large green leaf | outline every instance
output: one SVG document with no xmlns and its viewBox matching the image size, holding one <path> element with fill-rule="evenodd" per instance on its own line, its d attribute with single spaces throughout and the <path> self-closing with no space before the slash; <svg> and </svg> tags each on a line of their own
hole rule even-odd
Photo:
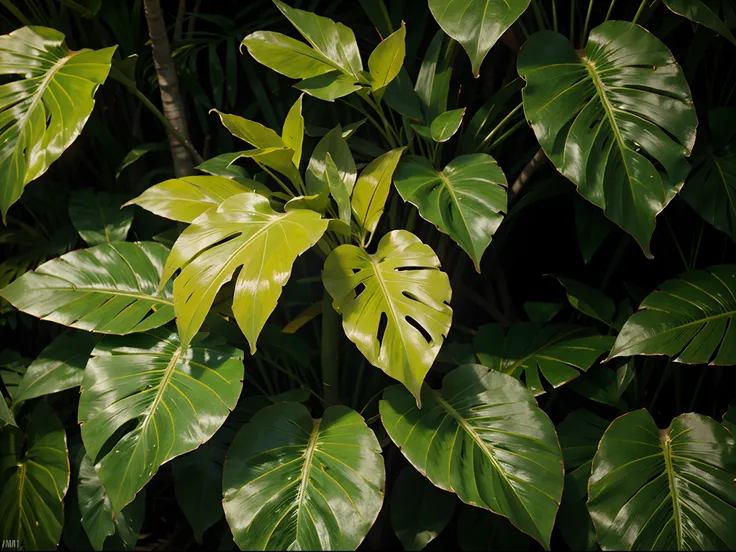
<svg viewBox="0 0 736 552">
<path fill-rule="evenodd" d="M 242 352 L 223 344 L 221 339 L 199 336 L 186 351 L 181 349 L 177 333 L 162 329 L 122 337 L 105 337 L 95 349 L 85 371 L 79 408 L 79 418 L 84 445 L 107 492 L 114 516 L 129 503 L 165 462 L 194 449 L 209 439 L 220 427 L 236 404 L 242 387 L 243 371 Z"/>
<path fill-rule="evenodd" d="M 125 241 L 132 223 L 134 214 L 132 209 L 121 208 L 125 200 L 125 196 L 121 194 L 113 194 L 103 191 L 96 192 L 91 188 L 73 192 L 69 202 L 69 216 L 79 235 L 91 246 L 119 241 Z"/>
<path fill-rule="evenodd" d="M 426 158 L 410 155 L 400 163 L 395 176 L 395 185 L 403 199 L 417 206 L 422 217 L 452 237 L 472 259 L 479 273 L 481 257 L 499 226 L 507 208 L 506 179 L 503 172 L 492 157 L 486 154 L 473 154 L 457 157 L 440 172 Z"/>
<path fill-rule="evenodd" d="M 53 29 L 29 25 L 0 38 L 0 75 L 20 75 L 25 78 L 0 85 L 0 127 L 1 131 L 0 164 L 0 210 L 4 223 L 9 207 L 21 197 L 24 187 L 45 172 L 49 167 L 79 135 L 94 107 L 94 95 L 97 88 L 107 77 L 115 47 L 94 51 L 87 49 L 76 51 L 69 50 L 65 44 L 63 34 Z"/>
<path fill-rule="evenodd" d="M 161 290 L 157 289 L 164 262 L 169 252 L 163 245 L 152 242 L 103 244 L 88 249 L 73 251 L 42 265 L 34 271 L 27 273 L 0 291 L 0 295 L 22 311 L 42 319 L 93 332 L 119 334 L 142 331 L 163 325 L 174 318 L 171 283 Z"/>
<path fill-rule="evenodd" d="M 251 193 L 244 193 L 230 197 L 216 209 L 209 210 L 196 219 L 178 238 L 166 262 L 162 282 L 167 281 L 177 269 L 182 269 L 174 284 L 174 300 L 178 327 L 184 344 L 189 343 L 201 326 L 220 288 L 232 278 L 236 270 L 241 267 L 235 286 L 232 308 L 235 317 L 250 345 L 251 353 L 255 353 L 257 338 L 268 318 L 275 308 L 282 289 L 290 277 L 291 268 L 296 258 L 315 244 L 325 232 L 328 222 L 311 210 L 297 209 L 282 214 L 274 211 L 265 197 Z"/>
<path fill-rule="evenodd" d="M 710 123 L 711 137 L 710 142 L 701 147 L 700 137 L 697 144 L 693 170 L 681 192 L 682 196 L 692 208 L 700 214 L 704 219 L 736 241 L 736 108 L 718 108 L 710 111 L 708 115 Z"/>
<path fill-rule="evenodd" d="M 736 550 L 736 487 L 733 480 L 736 469 L 736 444 L 732 435 L 722 426 L 710 418 L 697 414 L 683 414 L 674 419 L 668 429 L 660 430 L 647 410 L 637 410 L 616 419 L 605 432 L 594 460 L 589 485 L 589 508 L 601 547 L 605 550 Z"/>
<path fill-rule="evenodd" d="M 385 473 L 380 445 L 373 432 L 358 413 L 344 406 L 332 406 L 326 409 L 321 419 L 314 420 L 304 406 L 296 403 L 285 403 L 262 408 L 238 434 L 228 453 L 223 474 L 224 505 L 225 513 L 236 543 L 243 550 L 353 550 L 357 548 L 375 520 L 382 506 Z"/>
<path fill-rule="evenodd" d="M 515 379 L 479 365 L 467 364 L 454 370 L 444 377 L 442 390 L 436 391 L 425 385 L 422 390 L 422 409 L 418 409 L 413 397 L 401 386 L 388 387 L 380 404 L 381 419 L 388 434 L 412 465 L 439 487 L 455 493 L 465 502 L 507 517 L 517 527 L 537 540 L 547 549 L 563 489 L 562 457 L 553 424 L 539 407 L 531 394 Z"/>
<path fill-rule="evenodd" d="M 719 265 L 703 270 L 692 271 L 666 282 L 644 299 L 637 312 L 628 319 L 622 328 L 610 353 L 609 358 L 638 355 L 663 355 L 676 356 L 675 361 L 689 364 L 736 365 L 736 265 Z"/>
<path fill-rule="evenodd" d="M 44 402 L 38 402 L 23 430 L 7 426 L 0 431 L 0 518 L 0 534 L 4 540 L 15 540 L 28 550 L 49 550 L 57 548 L 61 535 L 63 523 L 63 500 L 69 485 L 70 470 L 65 431 L 55 412 Z"/>
<path fill-rule="evenodd" d="M 492 369 L 515 377 L 524 381 L 527 387 L 535 396 L 543 394 L 547 391 L 540 378 L 540 373 L 552 388 L 556 388 L 576 378 L 591 367 L 598 358 L 609 350 L 613 343 L 613 337 L 596 335 L 590 329 L 563 324 L 517 323 L 508 328 L 495 324 L 486 325 L 479 328 L 473 342 L 478 357 L 482 364 Z"/>
<path fill-rule="evenodd" d="M 473 75 L 478 78 L 481 65 L 487 54 L 504 32 L 522 15 L 529 5 L 530 0 L 429 0 L 429 8 L 443 31 L 461 44 L 471 60 Z"/>
<path fill-rule="evenodd" d="M 650 257 L 649 244 L 656 218 L 680 189 L 690 169 L 687 160 L 695 141 L 697 118 L 687 82 L 680 67 L 664 44 L 643 28 L 626 21 L 607 21 L 591 31 L 584 54 L 580 56 L 566 38 L 550 31 L 536 33 L 524 45 L 519 55 L 518 71 L 527 83 L 523 91 L 524 112 L 547 156 L 563 174 L 575 183 L 580 194 L 603 210 L 610 219 L 636 238 L 646 255 Z"/>
<path fill-rule="evenodd" d="M 725 22 L 725 18 L 720 13 L 729 7 L 729 0 L 663 0 L 663 2 L 671 11 L 692 21 L 704 25 L 724 37 L 736 46 L 736 39 Z M 730 7 L 733 13 L 734 7 Z"/>
<path fill-rule="evenodd" d="M 405 385 L 419 402 L 422 383 L 436 357 L 451 326 L 452 310 L 449 305 L 452 292 L 447 274 L 439 270 L 440 262 L 433 250 L 408 231 L 396 230 L 385 235 L 379 243 L 375 254 L 369 254 L 364 249 L 351 245 L 342 245 L 332 251 L 325 262 L 322 278 L 325 287 L 333 299 L 333 307 L 343 316 L 343 328 L 348 338 L 353 341 L 368 361 Z"/>
</svg>

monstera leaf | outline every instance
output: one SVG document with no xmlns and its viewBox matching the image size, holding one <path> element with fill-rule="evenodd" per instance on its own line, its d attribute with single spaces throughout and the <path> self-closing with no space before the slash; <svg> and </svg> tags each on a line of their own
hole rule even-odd
<svg viewBox="0 0 736 552">
<path fill-rule="evenodd" d="M 111 194 L 104 191 L 96 192 L 91 187 L 74 193 L 69 200 L 69 212 L 70 218 L 76 230 L 89 246 L 126 240 L 134 215 L 132 209 L 121 209 L 121 205 L 125 202 L 125 196 L 118 194 Z"/>
<path fill-rule="evenodd" d="M 564 36 L 548 31 L 536 33 L 524 44 L 519 55 L 518 71 L 527 83 L 523 91 L 524 113 L 547 156 L 563 174 L 575 183 L 580 194 L 603 210 L 607 216 L 636 239 L 646 255 L 650 257 L 649 244 L 657 216 L 673 198 L 681 187 L 690 168 L 686 160 L 694 146 L 697 119 L 689 88 L 681 69 L 665 45 L 644 29 L 630 22 L 608 21 L 591 31 L 584 54 L 580 56 Z"/>
<path fill-rule="evenodd" d="M 415 205 L 424 219 L 434 224 L 443 232 L 449 235 L 472 259 L 478 272 L 480 272 L 480 260 L 501 222 L 507 208 L 506 179 L 503 172 L 492 157 L 486 154 L 472 154 L 457 157 L 441 171 L 436 170 L 428 160 L 419 156 L 409 156 L 400 163 L 395 176 L 395 185 L 403 199 Z"/>
<path fill-rule="evenodd" d="M 736 45 L 736 39 L 725 22 L 725 18 L 718 12 L 724 12 L 729 9 L 734 13 L 734 9 L 728 0 L 663 0 L 663 2 L 672 12 L 682 16 L 696 23 L 704 25 L 729 40 L 732 44 Z"/>
<path fill-rule="evenodd" d="M 113 334 L 124 334 L 151 329 L 165 324 L 174 318 L 171 284 L 157 290 L 164 262 L 169 252 L 163 245 L 152 242 L 132 243 L 119 243 L 99 245 L 88 249 L 74 251 L 43 264 L 33 272 L 28 272 L 0 291 L 0 295 L 20 310 L 42 319 L 88 331 Z"/>
<path fill-rule="evenodd" d="M 191 347 L 182 349 L 177 333 L 162 329 L 122 337 L 106 337 L 95 349 L 85 371 L 79 408 L 82 438 L 87 452 L 108 495 L 114 516 L 130 503 L 163 463 L 194 449 L 209 439 L 220 427 L 236 404 L 242 388 L 243 371 L 242 352 L 224 345 L 218 338 L 202 337 L 193 341 Z M 106 446 L 109 440 L 114 441 L 111 449 Z"/>
<path fill-rule="evenodd" d="M 61 536 L 63 523 L 63 508 L 62 501 L 68 489 L 70 473 L 66 436 L 63 426 L 53 410 L 44 402 L 39 402 L 34 409 L 28 422 L 22 430 L 7 426 L 0 431 L 0 517 L 0 533 L 5 541 L 12 540 L 21 543 L 26 550 L 51 550 L 57 548 Z"/>
<path fill-rule="evenodd" d="M 0 37 L 0 75 L 20 75 L 25 78 L 0 85 L 0 117 L 2 132 L 2 144 L 0 148 L 0 210 L 4 223 L 9 207 L 21 197 L 24 187 L 45 172 L 49 167 L 79 135 L 94 107 L 94 95 L 97 87 L 106 80 L 115 46 L 96 51 L 86 49 L 78 51 L 69 50 L 65 44 L 65 36 L 56 30 L 44 27 L 29 26 Z"/>
<path fill-rule="evenodd" d="M 332 251 L 325 262 L 322 278 L 325 287 L 333 299 L 333 306 L 342 316 L 344 330 L 368 361 L 405 385 L 419 402 L 422 382 L 434 361 L 451 326 L 452 312 L 450 307 L 451 289 L 447 275 L 439 270 L 440 264 L 433 250 L 408 231 L 396 230 L 385 235 L 379 243 L 375 254 L 369 254 L 364 249 L 351 245 L 342 245 Z"/>
<path fill-rule="evenodd" d="M 385 474 L 380 445 L 373 432 L 357 412 L 342 406 L 332 406 L 326 409 L 321 419 L 313 420 L 305 406 L 295 403 L 284 403 L 263 408 L 237 435 L 228 453 L 223 474 L 224 510 L 236 544 L 244 550 L 354 550 L 360 544 L 378 515 L 382 505 Z"/>
<path fill-rule="evenodd" d="M 589 329 L 562 324 L 545 325 L 538 323 L 517 323 L 507 329 L 500 325 L 493 324 L 480 327 L 473 341 L 474 348 L 481 363 L 492 369 L 515 377 L 524 381 L 528 389 L 536 396 L 545 393 L 545 388 L 540 378 L 540 373 L 554 389 L 576 378 L 591 367 L 599 357 L 609 351 L 614 341 L 613 337 L 596 335 Z"/>
<path fill-rule="evenodd" d="M 402 386 L 393 386 L 386 389 L 380 405 L 381 420 L 389 436 L 413 466 L 440 488 L 455 493 L 466 503 L 484 508 L 506 517 L 518 528 L 536 539 L 547 549 L 563 489 L 562 455 L 552 422 L 538 406 L 532 395 L 515 379 L 479 365 L 468 364 L 455 369 L 444 378 L 442 389 L 436 392 L 425 385 L 422 389 L 422 408 L 418 409 L 413 397 Z"/>
<path fill-rule="evenodd" d="M 480 71 L 480 67 L 487 54 L 504 32 L 522 15 L 529 5 L 530 0 L 429 0 L 429 7 L 434 17 L 444 32 L 461 44 L 470 58 L 472 66 L 473 75 L 477 78 Z"/>
<path fill-rule="evenodd" d="M 736 444 L 732 435 L 722 426 L 710 418 L 697 414 L 683 414 L 674 419 L 669 428 L 660 431 L 651 415 L 645 409 L 624 414 L 614 421 L 603 436 L 593 462 L 589 486 L 588 506 L 602 550 L 733 550 L 736 546 L 736 487 L 733 480 L 736 469 Z"/>
<path fill-rule="evenodd" d="M 183 269 L 174 284 L 174 299 L 177 322 L 183 344 L 188 344 L 200 328 L 220 288 L 232 278 L 236 270 L 242 266 L 236 282 L 232 307 L 234 315 L 250 345 L 251 353 L 255 354 L 257 338 L 268 318 L 275 308 L 282 289 L 290 277 L 291 268 L 296 258 L 315 244 L 325 232 L 328 222 L 311 210 L 298 209 L 279 214 L 271 208 L 267 199 L 257 194 L 244 193 L 230 197 L 216 209 L 209 210 L 196 219 L 178 238 L 166 262 L 161 282 L 166 282 L 179 268 Z"/>
<path fill-rule="evenodd" d="M 708 269 L 691 271 L 675 279 L 669 280 L 644 299 L 637 312 L 628 319 L 622 328 L 610 353 L 609 358 L 638 355 L 663 355 L 676 356 L 675 361 L 689 364 L 736 365 L 736 265 L 719 265 Z"/>
</svg>

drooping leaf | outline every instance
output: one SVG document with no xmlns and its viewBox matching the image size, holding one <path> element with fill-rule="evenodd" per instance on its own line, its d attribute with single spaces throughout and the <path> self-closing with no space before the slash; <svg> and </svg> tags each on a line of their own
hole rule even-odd
<svg viewBox="0 0 736 552">
<path fill-rule="evenodd" d="M 458 130 L 462 122 L 465 112 L 465 108 L 458 109 L 447 111 L 436 116 L 430 126 L 430 132 L 432 139 L 436 142 L 445 142 L 451 138 Z"/>
<path fill-rule="evenodd" d="M 357 548 L 375 520 L 382 506 L 385 473 L 380 445 L 373 432 L 358 413 L 344 406 L 332 406 L 326 409 L 322 418 L 314 421 L 305 406 L 295 403 L 283 403 L 263 408 L 238 434 L 228 453 L 223 474 L 224 510 L 236 543 L 242 550 L 353 550 Z"/>
<path fill-rule="evenodd" d="M 595 365 L 584 374 L 570 383 L 571 390 L 590 400 L 612 406 L 622 412 L 628 411 L 628 404 L 622 397 L 635 375 L 634 364 L 630 361 L 616 368 L 605 365 Z"/>
<path fill-rule="evenodd" d="M 351 151 L 345 139 L 342 135 L 342 128 L 338 125 L 325 134 L 316 145 L 309 162 L 305 176 L 306 189 L 308 194 L 315 194 L 320 196 L 316 206 L 323 210 L 326 205 L 331 192 L 339 206 L 342 201 L 344 210 L 344 195 L 348 196 L 348 202 L 357 178 L 357 171 Z M 332 189 L 339 184 L 333 181 L 331 188 L 327 172 L 327 157 L 329 153 L 337 169 L 340 183 L 338 194 L 341 198 L 339 202 Z"/>
<path fill-rule="evenodd" d="M 610 326 L 613 324 L 612 320 L 616 310 L 614 302 L 608 297 L 598 290 L 587 285 L 570 278 L 560 277 L 556 278 L 565 289 L 569 303 L 574 308 L 584 314 L 600 321 Z"/>
<path fill-rule="evenodd" d="M 688 85 L 681 69 L 665 45 L 643 28 L 625 21 L 608 21 L 592 30 L 583 56 L 579 56 L 565 37 L 550 31 L 536 33 L 524 44 L 519 55 L 518 71 L 527 84 L 523 91 L 524 112 L 546 154 L 562 174 L 574 182 L 580 194 L 603 210 L 608 217 L 636 239 L 646 255 L 650 258 L 649 244 L 657 216 L 679 191 L 690 169 L 686 160 L 694 145 L 697 120 Z"/>
<path fill-rule="evenodd" d="M 103 191 L 96 192 L 91 188 L 74 192 L 69 201 L 69 215 L 72 222 L 81 237 L 91 246 L 119 241 L 125 241 L 135 213 L 130 209 L 121 208 L 125 201 L 125 196 L 120 194 L 113 194 Z"/>
<path fill-rule="evenodd" d="M 720 12 L 728 5 L 727 1 L 721 0 L 663 0 L 663 2 L 672 12 L 684 17 L 696 23 L 704 25 L 729 40 L 732 44 L 736 45 L 736 39 L 725 22 L 725 17 L 721 16 Z"/>
<path fill-rule="evenodd" d="M 5 540 L 20 542 L 25 550 L 48 550 L 57 548 L 61 536 L 63 523 L 63 500 L 68 488 L 70 472 L 65 430 L 55 412 L 44 402 L 39 402 L 35 407 L 28 422 L 19 429 L 7 426 L 0 431 L 0 517 L 0 533 Z"/>
<path fill-rule="evenodd" d="M 256 186 L 250 187 L 232 179 L 220 176 L 188 176 L 167 180 L 150 187 L 139 196 L 129 201 L 128 205 L 135 204 L 159 216 L 187 223 L 191 223 L 198 217 L 211 209 L 215 209 L 228 198 L 238 194 L 257 191 Z M 253 184 L 260 184 L 253 180 Z"/>
<path fill-rule="evenodd" d="M 435 35 L 426 52 L 416 80 L 415 91 L 420 103 L 423 114 L 423 122 L 428 126 L 437 115 L 446 111 L 452 72 L 452 56 L 454 44 L 452 40 L 448 40 L 440 29 Z"/>
<path fill-rule="evenodd" d="M 422 409 L 418 408 L 413 397 L 400 385 L 386 388 L 380 407 L 381 420 L 388 434 L 413 466 L 440 488 L 455 493 L 465 502 L 507 517 L 518 528 L 531 536 L 549 550 L 552 529 L 562 493 L 563 481 L 562 457 L 552 422 L 538 406 L 532 395 L 515 379 L 482 366 L 469 364 L 459 367 L 445 376 L 442 389 L 436 392 L 425 385 L 422 389 Z"/>
<path fill-rule="evenodd" d="M 168 251 L 163 245 L 154 242 L 120 243 L 98 245 L 88 249 L 73 251 L 42 265 L 34 271 L 27 273 L 0 291 L 0 295 L 21 311 L 39 318 L 80 329 L 99 333 L 120 334 L 143 331 L 163 325 L 174 318 L 171 284 L 166 285 L 160 292 L 157 288 Z"/>
<path fill-rule="evenodd" d="M 170 151 L 170 147 L 167 141 L 145 143 L 135 147 L 127 153 L 116 169 L 115 177 L 117 181 L 124 169 L 130 166 L 147 154 L 153 152 L 157 152 Z"/>
<path fill-rule="evenodd" d="M 644 299 L 638 310 L 623 326 L 610 353 L 609 358 L 638 355 L 666 355 L 674 357 L 676 362 L 691 364 L 736 365 L 736 265 L 717 265 L 704 270 L 694 270 L 666 282 Z"/>
<path fill-rule="evenodd" d="M 589 485 L 589 509 L 602 550 L 730 550 L 736 548 L 736 489 L 733 480 L 736 469 L 736 444 L 732 435 L 722 426 L 710 418 L 697 414 L 683 414 L 674 419 L 668 429 L 660 430 L 647 410 L 638 410 L 624 415 L 614 421 L 605 432 L 594 460 Z"/>
<path fill-rule="evenodd" d="M 419 402 L 422 382 L 434 361 L 451 326 L 452 310 L 449 305 L 452 292 L 447 275 L 440 270 L 439 260 L 432 249 L 407 230 L 395 230 L 385 235 L 378 244 L 375 255 L 355 246 L 346 244 L 334 249 L 326 259 L 322 276 L 324 286 L 332 297 L 334 309 L 342 315 L 344 330 L 368 361 L 405 385 Z"/>
<path fill-rule="evenodd" d="M 572 194 L 575 220 L 575 227 L 578 245 L 580 251 L 584 262 L 587 265 L 603 244 L 605 240 L 614 228 L 613 224 L 604 216 L 600 210 L 577 194 Z"/>
<path fill-rule="evenodd" d="M 528 536 L 514 527 L 506 517 L 494 514 L 485 509 L 463 505 L 458 518 L 458 546 L 465 552 L 521 551 L 529 550 L 530 541 Z"/>
<path fill-rule="evenodd" d="M 481 65 L 487 54 L 504 32 L 522 15 L 529 5 L 529 0 L 429 0 L 429 7 L 433 16 L 444 32 L 461 44 L 470 58 L 473 75 L 478 78 Z"/>
<path fill-rule="evenodd" d="M 401 542 L 405 550 L 421 550 L 441 533 L 448 524 L 452 518 L 457 500 L 454 495 L 443 491 L 435 486 L 426 478 L 411 467 L 404 467 L 399 474 L 392 490 L 390 509 L 391 524 L 394 532 Z"/>
<path fill-rule="evenodd" d="M 473 154 L 457 157 L 441 171 L 436 170 L 427 159 L 419 156 L 409 156 L 400 163 L 395 176 L 395 185 L 403 199 L 415 205 L 424 219 L 434 224 L 443 232 L 449 235 L 472 259 L 479 273 L 481 257 L 499 226 L 507 208 L 506 179 L 503 172 L 492 157 L 486 154 Z"/>
<path fill-rule="evenodd" d="M 405 54 L 405 43 L 406 29 L 403 21 L 401 27 L 396 31 L 391 34 L 378 45 L 371 54 L 368 61 L 369 72 L 371 77 L 371 86 L 374 91 L 381 90 L 390 84 L 398 75 L 403 65 Z"/>
<path fill-rule="evenodd" d="M 282 131 L 282 138 L 285 145 L 293 150 L 293 164 L 298 168 L 301 160 L 303 140 L 304 138 L 304 118 L 302 114 L 303 95 L 302 94 L 290 109 L 285 120 Z"/>
<path fill-rule="evenodd" d="M 80 386 L 82 381 L 85 367 L 92 351 L 99 340 L 97 336 L 85 332 L 71 331 L 60 335 L 44 348 L 36 359 L 31 363 L 20 382 L 14 400 L 18 402 Z"/>
<path fill-rule="evenodd" d="M 115 46 L 96 51 L 87 49 L 72 51 L 65 45 L 65 36 L 54 29 L 36 26 L 27 26 L 0 37 L 0 75 L 20 75 L 24 78 L 0 85 L 0 117 L 2 132 L 2 145 L 0 149 L 0 211 L 4 223 L 10 206 L 20 198 L 26 185 L 44 173 L 49 167 L 79 135 L 94 107 L 94 95 L 97 87 L 106 80 Z"/>
<path fill-rule="evenodd" d="M 164 328 L 123 337 L 106 337 L 96 347 L 85 371 L 79 408 L 82 438 L 87 452 L 108 495 L 114 516 L 133 500 L 137 494 L 165 462 L 194 449 L 209 439 L 220 427 L 236 404 L 242 387 L 243 371 L 242 352 L 222 344 L 222 340 L 204 335 L 194 340 L 188 349 L 182 350 L 177 334 Z M 111 449 L 107 441 L 114 435 Z"/>
<path fill-rule="evenodd" d="M 236 270 L 242 266 L 235 285 L 232 311 L 250 346 L 251 354 L 255 354 L 257 338 L 266 321 L 275 308 L 282 289 L 290 277 L 291 268 L 296 258 L 315 244 L 326 230 L 327 222 L 314 211 L 299 209 L 283 213 L 274 212 L 266 198 L 251 192 L 231 196 L 216 208 L 203 213 L 180 236 L 166 261 L 161 282 L 166 282 L 177 269 L 183 269 L 174 282 L 174 300 L 178 327 L 183 344 L 189 343 L 201 326 L 220 288 L 231 279 Z"/>
<path fill-rule="evenodd" d="M 537 397 L 547 391 L 540 378 L 540 373 L 552 388 L 556 388 L 576 378 L 589 369 L 598 358 L 610 349 L 614 341 L 613 337 L 598 335 L 586 328 L 563 324 L 517 323 L 507 329 L 497 324 L 481 326 L 474 338 L 473 343 L 480 362 L 492 369 L 512 376 L 523 381 L 531 392 Z"/>
</svg>

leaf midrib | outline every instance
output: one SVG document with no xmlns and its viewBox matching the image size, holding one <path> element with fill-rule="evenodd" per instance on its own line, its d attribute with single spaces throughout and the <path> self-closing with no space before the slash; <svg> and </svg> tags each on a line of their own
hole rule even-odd
<svg viewBox="0 0 736 552">
<path fill-rule="evenodd" d="M 314 454 L 316 450 L 320 427 L 322 419 L 313 420 L 312 430 L 304 454 L 304 463 L 301 474 L 301 480 L 298 491 L 297 498 L 297 519 L 295 535 L 295 539 L 298 544 L 299 541 L 299 530 L 301 511 L 303 507 L 309 485 L 309 478 L 312 466 Z"/>
<path fill-rule="evenodd" d="M 671 441 L 668 431 L 663 431 L 660 436 L 661 446 L 665 463 L 665 468 L 668 479 L 668 485 L 673 506 L 673 517 L 675 525 L 675 529 L 677 545 L 677 550 L 683 550 L 683 544 L 678 492 L 675 483 L 675 474 L 672 460 Z"/>
</svg>

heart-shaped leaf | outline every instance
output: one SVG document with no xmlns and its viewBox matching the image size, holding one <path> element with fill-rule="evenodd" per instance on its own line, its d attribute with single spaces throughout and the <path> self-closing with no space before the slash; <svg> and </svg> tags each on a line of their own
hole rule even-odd
<svg viewBox="0 0 736 552">
<path fill-rule="evenodd" d="M 244 550 L 354 550 L 360 544 L 378 515 L 382 505 L 385 473 L 380 446 L 373 432 L 357 412 L 342 406 L 332 406 L 326 409 L 322 418 L 314 421 L 305 406 L 295 403 L 284 403 L 263 408 L 237 435 L 228 453 L 224 468 L 223 482 L 225 514 L 237 545 Z"/>
<path fill-rule="evenodd" d="M 72 222 L 79 234 L 89 246 L 126 240 L 134 215 L 132 209 L 120 209 L 125 201 L 125 196 L 120 194 L 113 194 L 103 191 L 96 192 L 91 188 L 74 192 L 69 201 L 69 215 Z"/>
<path fill-rule="evenodd" d="M 133 243 L 119 242 L 71 252 L 43 264 L 34 271 L 27 273 L 0 291 L 0 295 L 20 310 L 42 319 L 89 331 L 119 335 L 151 329 L 165 324 L 174 318 L 171 284 L 166 285 L 161 291 L 157 290 L 164 262 L 169 252 L 163 245 L 152 242 Z"/>
<path fill-rule="evenodd" d="M 187 349 L 182 351 L 177 334 L 163 328 L 123 337 L 105 337 L 95 349 L 85 371 L 79 408 L 79 418 L 83 442 L 110 500 L 113 515 L 117 515 L 136 495 L 166 461 L 196 448 L 214 435 L 236 404 L 242 388 L 243 371 L 242 352 L 222 344 L 222 339 L 201 336 Z"/>
<path fill-rule="evenodd" d="M 174 284 L 174 300 L 178 327 L 183 343 L 189 343 L 201 326 L 220 288 L 232 278 L 236 270 L 241 267 L 235 286 L 232 310 L 239 325 L 248 340 L 252 355 L 256 350 L 257 338 L 268 318 L 275 308 L 283 287 L 289 279 L 292 266 L 297 257 L 317 243 L 327 228 L 327 220 L 321 219 L 319 214 L 311 210 L 297 209 L 284 213 L 277 213 L 271 208 L 267 199 L 257 194 L 245 193 L 230 197 L 217 208 L 206 212 L 195 220 L 178 238 L 166 262 L 162 280 L 167 281 L 177 269 L 183 269 Z"/>
<path fill-rule="evenodd" d="M 638 355 L 661 355 L 676 356 L 675 361 L 689 364 L 736 365 L 736 265 L 720 265 L 703 270 L 692 271 L 666 282 L 644 299 L 637 312 L 632 315 L 623 326 L 610 353 L 609 358 Z"/>
<path fill-rule="evenodd" d="M 562 173 L 576 184 L 581 195 L 602 209 L 608 217 L 636 239 L 646 255 L 650 258 L 649 244 L 657 216 L 679 191 L 690 169 L 686 159 L 694 146 L 697 119 L 689 88 L 681 68 L 665 45 L 643 28 L 626 21 L 608 21 L 592 30 L 583 55 L 579 56 L 570 42 L 563 36 L 550 31 L 536 33 L 524 44 L 519 55 L 518 72 L 527 83 L 523 91 L 524 112 L 547 156 Z"/>
<path fill-rule="evenodd" d="M 697 414 L 683 414 L 674 419 L 668 429 L 660 430 L 651 415 L 644 409 L 622 415 L 609 426 L 602 438 L 594 460 L 589 485 L 589 509 L 602 550 L 731 550 L 736 548 L 736 487 L 732 481 L 736 470 L 736 444 L 732 435 L 722 426 L 710 418 Z"/>
<path fill-rule="evenodd" d="M 470 256 L 479 272 L 481 258 L 503 218 L 503 214 L 507 208 L 506 179 L 503 172 L 492 157 L 486 154 L 472 154 L 457 157 L 441 171 L 436 170 L 427 159 L 419 156 L 409 156 L 400 163 L 395 176 L 395 185 L 403 199 L 415 205 L 424 219 L 434 224 L 443 232 L 449 235 Z"/>
<path fill-rule="evenodd" d="M 442 390 L 435 391 L 425 385 L 422 389 L 422 409 L 418 408 L 413 397 L 402 386 L 393 386 L 386 389 L 380 405 L 381 420 L 389 436 L 413 466 L 443 490 L 454 492 L 465 502 L 507 517 L 517 527 L 537 540 L 547 549 L 563 489 L 562 455 L 552 422 L 538 406 L 532 395 L 516 379 L 478 365 L 467 364 L 445 375 Z"/>
<path fill-rule="evenodd" d="M 346 244 L 334 249 L 326 259 L 322 276 L 323 283 L 333 300 L 333 306 L 342 316 L 344 330 L 368 361 L 405 385 L 419 402 L 422 382 L 434 361 L 451 326 L 452 310 L 449 305 L 452 292 L 447 274 L 439 270 L 440 261 L 430 247 L 422 243 L 416 236 L 404 230 L 395 230 L 385 235 L 379 243 L 375 254 L 370 254 L 358 247 Z"/>
<path fill-rule="evenodd" d="M 688 19 L 696 23 L 704 25 L 729 40 L 732 44 L 736 45 L 736 39 L 725 22 L 725 17 L 726 13 L 719 14 L 729 8 L 733 14 L 733 9 L 727 0 L 663 0 L 663 2 L 671 11 Z"/>
</svg>

